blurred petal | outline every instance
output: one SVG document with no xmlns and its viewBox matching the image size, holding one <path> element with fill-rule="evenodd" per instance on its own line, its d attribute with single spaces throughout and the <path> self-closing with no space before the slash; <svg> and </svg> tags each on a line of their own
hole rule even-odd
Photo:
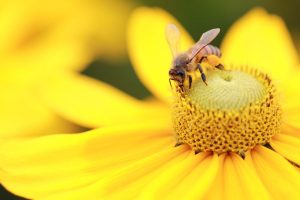
<svg viewBox="0 0 300 200">
<path fill-rule="evenodd" d="M 278 84 L 277 85 L 281 86 L 280 90 L 282 98 L 282 99 L 284 102 L 284 109 L 290 109 L 287 111 L 291 111 L 294 109 L 300 109 L 300 103 L 296 97 L 298 97 L 300 94 L 300 89 L 299 91 L 300 83 L 299 81 L 300 77 L 300 66 L 296 68 L 298 69 L 292 70 L 291 70 L 287 79 L 283 80 L 276 80 L 274 81 Z"/>
<path fill-rule="evenodd" d="M 294 127 L 294 134 L 295 133 L 297 132 L 300 137 L 300 109 L 296 108 L 294 110 L 290 110 L 290 109 L 285 110 L 286 112 L 284 114 L 284 122 L 290 126 L 290 127 Z M 295 132 L 295 130 L 296 130 L 298 131 Z"/>
<path fill-rule="evenodd" d="M 82 196 L 75 196 L 82 191 L 90 190 L 96 184 L 104 184 L 104 186 L 94 188 L 94 193 L 87 194 L 93 196 L 104 191 L 108 192 L 118 187 L 123 188 L 122 182 L 129 181 L 136 176 L 138 177 L 149 171 L 151 171 L 181 152 L 186 151 L 186 147 L 178 148 L 174 148 L 174 138 L 169 132 L 168 127 L 158 119 L 155 124 L 151 123 L 139 123 L 139 125 L 127 125 L 102 128 L 80 134 L 63 134 L 47 136 L 33 139 L 5 141 L 0 147 L 0 175 L 1 183 L 8 189 L 14 193 L 31 199 L 35 199 L 48 196 L 50 194 L 58 194 L 67 190 L 73 198 L 55 198 L 58 199 L 82 199 Z M 125 178 L 118 179 L 123 173 Z M 101 179 L 105 176 L 109 177 L 103 180 Z M 116 174 L 112 177 L 108 175 Z"/>
<path fill-rule="evenodd" d="M 57 4 L 55 1 L 44 1 L 38 4 L 34 1 L 29 1 L 25 2 L 16 0 L 5 3 L 5 4 L 0 16 L 1 27 L 0 40 L 0 44 L 1 60 L 5 60 L 6 63 L 12 62 L 9 66 L 1 65 L 1 69 L 12 70 L 24 69 L 31 70 L 38 67 L 44 69 L 48 69 L 43 73 L 47 74 L 49 69 L 58 68 L 67 68 L 80 69 L 84 66 L 76 63 L 83 57 L 77 53 L 84 54 L 88 53 L 87 48 L 83 46 L 86 42 L 86 39 L 78 36 L 84 32 L 88 32 L 88 30 L 78 26 L 72 21 L 73 10 L 76 4 L 71 5 L 67 8 L 64 3 Z M 65 60 L 68 59 L 67 66 L 65 66 Z M 72 10 L 72 12 L 65 12 L 67 9 Z M 73 60 L 69 59 L 69 55 L 72 55 Z M 39 72 L 43 72 L 40 68 Z M 61 63 L 61 65 L 56 65 Z"/>
<path fill-rule="evenodd" d="M 46 0 L 38 2 L 35 0 L 30 0 L 25 2 L 20 0 L 1 2 L 0 23 L 0 82 L 10 82 L 23 84 L 35 82 L 43 79 L 50 74 L 54 74 L 63 69 L 69 69 L 79 71 L 85 68 L 95 54 L 99 54 L 104 57 L 111 57 L 115 58 L 124 56 L 125 52 L 125 22 L 131 6 L 131 3 L 118 0 L 107 1 L 101 0 L 97 1 L 93 0 L 82 1 L 74 0 L 61 1 L 55 0 Z"/>
<path fill-rule="evenodd" d="M 270 143 L 271 145 L 275 150 L 277 152 L 289 160 L 299 165 L 300 165 L 300 134 L 298 138 L 293 136 L 282 134 L 276 134 L 272 139 Z"/>
<path fill-rule="evenodd" d="M 299 182 L 300 178 L 300 174 L 291 163 L 290 163 L 284 158 L 277 153 L 273 151 L 261 146 L 257 146 L 256 148 L 246 155 L 246 161 L 255 168 L 262 181 L 267 189 L 274 199 L 300 199 L 300 184 Z"/>
<path fill-rule="evenodd" d="M 151 120 L 157 117 L 168 124 L 169 114 L 166 106 L 156 102 L 144 102 L 137 100 L 109 85 L 82 75 L 80 75 L 73 73 L 66 73 L 62 76 L 56 76 L 46 81 L 45 86 L 41 89 L 44 96 L 49 105 L 61 115 L 70 120 L 83 126 L 92 127 L 99 127 L 103 125 L 107 125 L 135 123 L 141 120 Z"/>
<path fill-rule="evenodd" d="M 168 79 L 168 72 L 171 66 L 172 60 L 171 51 L 166 39 L 165 32 L 166 25 L 172 23 L 176 25 L 180 29 L 181 35 L 181 50 L 186 50 L 193 44 L 193 40 L 178 22 L 177 20 L 173 18 L 170 14 L 163 10 L 158 8 L 148 8 L 142 7 L 135 10 L 130 18 L 127 32 L 128 50 L 132 62 L 138 75 L 145 85 L 155 96 L 167 102 L 171 101 L 171 91 Z"/>
<path fill-rule="evenodd" d="M 298 98 L 300 94 L 300 89 L 299 91 L 300 85 L 300 81 L 299 83 L 300 75 L 300 71 L 298 70 L 294 70 L 288 78 L 288 80 L 281 82 L 282 89 L 280 91 L 281 93 L 282 105 L 284 117 L 283 119 L 285 123 L 293 127 L 300 129 L 300 102 Z"/>
<path fill-rule="evenodd" d="M 223 41 L 222 48 L 223 56 L 225 63 L 231 64 L 246 65 L 258 68 L 270 74 L 272 78 L 279 80 L 283 80 L 283 78 L 287 78 L 287 76 L 292 69 L 295 68 L 298 62 L 298 56 L 289 33 L 282 19 L 277 16 L 268 14 L 266 11 L 260 8 L 255 8 L 240 19 L 230 28 Z"/>
<path fill-rule="evenodd" d="M 289 135 L 294 137 L 298 137 L 299 139 L 300 135 L 300 129 L 298 128 L 285 123 L 282 124 L 281 132 L 282 134 Z"/>
<path fill-rule="evenodd" d="M 92 22 L 89 26 L 94 28 L 95 36 L 95 40 L 91 40 L 91 44 L 90 45 L 98 50 L 98 54 L 102 57 L 112 59 L 114 59 L 126 56 L 126 37 L 124 33 L 126 32 L 127 22 L 130 13 L 136 1 L 126 0 L 113 0 L 109 1 L 105 0 L 92 0 L 89 7 L 94 7 L 94 16 L 91 16 Z M 87 23 L 82 19 L 82 25 Z M 89 12 L 88 8 L 86 12 Z M 97 41 L 97 43 L 93 42 Z M 93 5 L 96 4 L 96 6 Z"/>
<path fill-rule="evenodd" d="M 45 106 L 34 92 L 26 88 L 16 87 L 9 85 L 0 85 L 1 92 L 0 105 L 0 125 L 1 129 L 0 138 L 21 137 L 31 136 L 36 135 L 43 135 L 52 133 L 65 132 L 70 132 L 79 131 L 79 128 L 73 124 L 63 119 L 57 115 L 54 111 L 50 109 Z"/>
<path fill-rule="evenodd" d="M 124 32 L 127 16 L 133 4 L 129 1 L 113 0 L 109 1 L 101 0 L 85 0 L 87 1 L 73 0 L 60 1 L 58 0 L 45 0 L 38 3 L 34 0 L 30 0 L 25 2 L 20 0 L 12 0 L 1 4 L 0 22 L 1 26 L 0 41 L 1 46 L 0 51 L 9 52 L 15 54 L 36 48 L 46 48 L 41 45 L 44 41 L 55 39 L 56 44 L 66 41 L 70 42 L 81 41 L 92 51 L 99 50 L 102 56 L 108 56 L 117 57 L 124 54 L 125 40 Z"/>
<path fill-rule="evenodd" d="M 91 60 L 91 56 L 86 53 L 83 46 L 75 42 L 71 44 L 70 43 L 60 42 L 60 44 L 54 44 L 58 42 L 57 41 L 50 44 L 45 44 L 46 49 L 34 49 L 35 52 L 25 52 L 21 55 L 6 58 L 1 61 L 0 73 L 3 75 L 0 78 L 0 83 L 19 84 L 20 86 L 27 85 L 31 85 L 36 84 L 43 80 L 47 77 L 52 74 L 58 74 L 62 73 L 62 70 L 77 70 L 82 68 L 86 66 L 89 61 Z"/>
</svg>

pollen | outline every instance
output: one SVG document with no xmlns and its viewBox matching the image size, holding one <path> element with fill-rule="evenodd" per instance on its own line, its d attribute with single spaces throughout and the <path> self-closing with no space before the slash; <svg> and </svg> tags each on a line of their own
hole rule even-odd
<svg viewBox="0 0 300 200">
<path fill-rule="evenodd" d="M 174 93 L 174 101 L 172 107 L 172 118 L 174 130 L 178 145 L 184 143 L 189 145 L 196 153 L 201 151 L 205 152 L 210 151 L 220 154 L 226 152 L 235 152 L 241 155 L 259 144 L 264 145 L 268 143 L 272 137 L 279 132 L 281 124 L 282 113 L 279 103 L 279 98 L 272 80 L 268 75 L 251 68 L 239 68 L 230 70 L 213 70 L 207 71 L 207 87 L 200 78 L 193 80 L 193 85 L 190 90 L 183 92 L 180 90 Z"/>
</svg>

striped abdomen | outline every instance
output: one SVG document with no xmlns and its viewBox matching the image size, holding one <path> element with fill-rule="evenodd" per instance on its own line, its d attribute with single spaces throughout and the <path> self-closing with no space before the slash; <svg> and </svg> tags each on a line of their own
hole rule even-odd
<svg viewBox="0 0 300 200">
<path fill-rule="evenodd" d="M 221 52 L 219 48 L 212 45 L 208 45 L 202 49 L 199 53 L 200 54 L 203 56 L 211 55 L 215 55 L 219 57 L 221 57 Z"/>
<path fill-rule="evenodd" d="M 202 58 L 207 56 L 210 55 L 214 55 L 220 57 L 221 57 L 221 53 L 220 49 L 212 45 L 208 45 L 206 46 L 198 53 L 194 59 L 195 62 L 198 63 L 200 62 Z"/>
</svg>

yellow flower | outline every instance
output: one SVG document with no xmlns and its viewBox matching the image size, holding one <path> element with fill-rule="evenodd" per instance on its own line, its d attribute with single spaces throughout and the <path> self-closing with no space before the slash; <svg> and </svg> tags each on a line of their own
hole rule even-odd
<svg viewBox="0 0 300 200">
<path fill-rule="evenodd" d="M 60 74 L 65 70 L 80 71 L 88 64 L 95 55 L 120 57 L 125 50 L 122 34 L 126 14 L 130 7 L 118 1 L 78 1 L 74 0 L 70 1 L 38 1 L 34 0 L 26 1 L 15 0 L 1 2 L 0 29 L 1 27 L 0 38 L 0 87 L 2 96 L 0 102 L 0 124 L 1 130 L 0 137 L 29 136 L 29 135 L 46 134 L 58 132 L 66 132 L 78 130 L 73 124 L 63 119 L 41 102 L 37 89 L 43 80 L 51 74 Z M 115 9 L 116 13 L 107 12 L 113 8 Z M 114 26 L 110 25 L 114 22 Z"/>
<path fill-rule="evenodd" d="M 64 77 L 52 76 L 50 84 L 42 89 L 46 91 L 44 97 L 50 105 L 65 117 L 84 126 L 91 127 L 102 127 L 80 134 L 59 134 L 30 139 L 11 140 L 0 145 L 0 178 L 4 186 L 15 194 L 34 199 L 195 199 L 299 199 L 300 179 L 299 168 L 300 160 L 299 115 L 298 110 L 300 105 L 296 98 L 299 92 L 298 74 L 296 53 L 288 33 L 282 20 L 259 9 L 255 9 L 236 22 L 226 35 L 222 47 L 224 55 L 224 63 L 231 62 L 234 66 L 246 64 L 250 67 L 258 66 L 275 80 L 277 89 L 281 94 L 280 104 L 283 111 L 281 128 L 270 140 L 268 145 L 258 145 L 247 151 L 244 159 L 236 153 L 230 152 L 220 154 L 208 152 L 201 152 L 196 155 L 189 145 L 174 146 L 176 141 L 172 131 L 168 104 L 172 98 L 167 73 L 171 64 L 171 56 L 164 34 L 166 24 L 173 23 L 180 27 L 182 34 L 182 46 L 184 50 L 192 44 L 192 40 L 174 18 L 164 11 L 156 8 L 140 8 L 135 11 L 130 20 L 128 32 L 129 52 L 135 68 L 144 83 L 159 100 L 139 101 L 105 84 L 77 74 L 66 73 Z M 267 91 L 272 82 L 264 73 L 253 74 L 263 80 Z M 193 105 L 183 107 L 194 113 Z M 269 132 L 268 128 L 262 131 L 253 132 L 263 136 L 264 131 Z M 244 123 L 245 127 L 254 123 L 254 119 L 248 123 Z M 275 118 L 270 121 L 280 120 Z"/>
</svg>

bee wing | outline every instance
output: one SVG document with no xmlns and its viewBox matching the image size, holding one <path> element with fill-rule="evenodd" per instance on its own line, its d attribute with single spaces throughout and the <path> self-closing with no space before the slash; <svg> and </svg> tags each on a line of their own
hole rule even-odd
<svg viewBox="0 0 300 200">
<path fill-rule="evenodd" d="M 165 32 L 167 40 L 173 56 L 174 58 L 178 55 L 179 51 L 180 37 L 180 32 L 178 28 L 173 24 L 168 24 L 166 27 Z"/>
<path fill-rule="evenodd" d="M 189 54 L 189 59 L 192 60 L 201 50 L 202 49 L 210 43 L 216 38 L 220 31 L 220 28 L 214 28 L 216 29 L 212 29 L 202 34 L 202 35 L 198 42 L 191 48 L 191 52 Z"/>
</svg>

